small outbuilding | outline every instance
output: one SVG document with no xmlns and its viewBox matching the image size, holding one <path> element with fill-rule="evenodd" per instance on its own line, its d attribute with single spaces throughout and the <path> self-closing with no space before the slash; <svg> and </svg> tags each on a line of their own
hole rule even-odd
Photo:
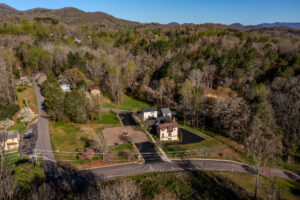
<svg viewBox="0 0 300 200">
<path fill-rule="evenodd" d="M 102 94 L 100 88 L 101 87 L 95 86 L 91 87 L 90 88 L 90 92 L 92 96 L 101 96 Z"/>
<path fill-rule="evenodd" d="M 69 84 L 65 83 L 61 83 L 60 86 L 64 93 L 65 92 L 70 92 L 71 90 L 71 86 Z"/>
<path fill-rule="evenodd" d="M 172 119 L 172 113 L 170 109 L 168 108 L 161 108 L 160 113 L 161 111 L 161 117 L 166 118 Z"/>
<path fill-rule="evenodd" d="M 153 107 L 149 108 L 143 108 L 142 110 L 142 114 L 143 120 L 153 119 L 158 117 L 158 113 L 157 108 Z"/>
</svg>

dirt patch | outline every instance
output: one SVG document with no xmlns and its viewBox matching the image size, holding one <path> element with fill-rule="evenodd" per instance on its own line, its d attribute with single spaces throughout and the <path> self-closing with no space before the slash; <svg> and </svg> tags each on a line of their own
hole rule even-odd
<svg viewBox="0 0 300 200">
<path fill-rule="evenodd" d="M 125 144 L 128 143 L 121 138 L 123 137 L 121 137 L 124 132 L 128 133 L 128 135 L 131 139 L 132 143 L 138 143 L 145 142 L 149 141 L 144 132 L 137 126 L 127 126 L 125 127 L 106 128 L 103 130 L 103 134 L 106 142 L 108 146 L 112 146 L 116 144 Z"/>
</svg>

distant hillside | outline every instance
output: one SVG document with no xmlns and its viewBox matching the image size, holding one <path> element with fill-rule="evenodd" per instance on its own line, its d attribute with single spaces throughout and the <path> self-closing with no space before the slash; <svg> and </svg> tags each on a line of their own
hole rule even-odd
<svg viewBox="0 0 300 200">
<path fill-rule="evenodd" d="M 89 25 L 98 25 L 110 27 L 121 28 L 140 25 L 140 23 L 124 20 L 117 18 L 105 13 L 101 12 L 85 12 L 76 8 L 70 7 L 59 9 L 53 9 L 37 8 L 24 11 L 19 11 L 5 4 L 0 4 L 0 15 L 2 19 L 0 21 L 11 20 L 12 16 L 17 19 L 21 17 L 26 18 L 32 19 L 38 17 L 50 17 L 66 24 Z"/>
<path fill-rule="evenodd" d="M 275 23 L 264 23 L 256 25 L 243 25 L 239 23 L 235 23 L 230 25 L 232 27 L 243 29 L 243 28 L 245 29 L 260 28 L 264 28 L 281 27 L 285 27 L 289 28 L 300 29 L 300 23 L 285 23 L 277 22 Z"/>
<path fill-rule="evenodd" d="M 0 12 L 10 13 L 14 12 L 18 12 L 17 11 L 16 9 L 9 6 L 3 3 L 0 3 Z"/>
</svg>

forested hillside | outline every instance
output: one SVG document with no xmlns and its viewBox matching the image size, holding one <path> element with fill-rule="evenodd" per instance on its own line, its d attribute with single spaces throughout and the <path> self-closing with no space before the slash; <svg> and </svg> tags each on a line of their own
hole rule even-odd
<svg viewBox="0 0 300 200">
<path fill-rule="evenodd" d="M 246 145 L 258 138 L 268 147 L 268 153 L 284 159 L 294 159 L 299 149 L 300 123 L 300 31 L 295 29 L 279 28 L 261 28 L 242 30 L 226 26 L 211 24 L 197 25 L 167 26 L 156 24 L 141 24 L 118 19 L 103 13 L 86 13 L 71 7 L 58 10 L 36 9 L 21 12 L 16 10 L 5 13 L 6 7 L 0 9 L 0 82 L 0 102 L 3 109 L 14 103 L 14 80 L 24 75 L 30 76 L 40 72 L 56 77 L 63 76 L 70 80 L 73 88 L 85 87 L 97 85 L 116 103 L 120 103 L 124 93 L 159 107 L 169 106 L 176 111 L 178 120 L 193 127 L 207 129 L 235 140 Z M 57 121 L 64 118 L 62 102 L 61 105 L 52 105 L 51 114 Z M 58 97 L 53 97 L 53 101 L 60 102 Z"/>
</svg>

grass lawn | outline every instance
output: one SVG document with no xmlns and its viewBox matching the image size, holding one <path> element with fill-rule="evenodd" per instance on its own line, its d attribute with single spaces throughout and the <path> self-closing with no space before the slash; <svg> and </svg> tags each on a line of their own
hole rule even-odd
<svg viewBox="0 0 300 200">
<path fill-rule="evenodd" d="M 37 101 L 36 100 L 35 91 L 33 87 L 25 87 L 26 89 L 22 91 L 18 91 L 18 89 L 16 90 L 17 98 L 17 102 L 21 109 L 24 107 L 25 107 L 24 100 L 27 99 L 27 103 L 29 108 L 36 114 L 38 113 Z M 20 119 L 16 119 L 16 116 L 15 119 L 15 125 L 9 129 L 12 130 L 18 130 L 19 132 L 19 134 L 23 134 L 26 131 L 27 127 L 23 121 L 22 123 Z"/>
<path fill-rule="evenodd" d="M 26 131 L 27 127 L 24 122 L 21 122 L 21 119 L 17 119 L 17 120 L 14 126 L 9 129 L 12 130 L 18 130 L 19 134 L 22 134 Z"/>
<path fill-rule="evenodd" d="M 141 110 L 141 109 L 146 107 L 150 107 L 150 105 L 141 101 L 135 99 L 129 96 L 125 95 L 123 97 L 123 101 L 119 104 L 115 104 L 108 98 L 104 96 L 101 97 L 101 106 L 105 108 L 119 109 L 121 110 L 136 111 Z"/>
<path fill-rule="evenodd" d="M 117 158 L 118 162 L 124 162 L 133 161 L 137 161 L 137 153 L 133 145 L 134 144 L 119 144 L 121 145 L 112 146 L 110 147 L 110 151 L 116 155 L 117 155 Z"/>
<path fill-rule="evenodd" d="M 17 101 L 21 108 L 25 106 L 24 102 L 22 101 L 25 99 L 27 99 L 28 107 L 29 107 L 36 113 L 38 113 L 38 111 L 36 97 L 34 87 L 26 87 L 26 89 L 20 92 L 19 92 L 17 88 L 16 92 L 17 96 Z"/>
<path fill-rule="evenodd" d="M 117 115 L 113 113 L 108 113 L 102 112 L 101 115 L 101 119 L 97 121 L 93 122 L 94 123 L 104 124 L 115 125 L 120 125 L 120 121 Z"/>
<path fill-rule="evenodd" d="M 50 122 L 51 141 L 54 154 L 58 162 L 68 167 L 80 169 L 112 164 L 128 161 L 130 157 L 130 161 L 135 161 L 136 159 L 133 155 L 137 153 L 135 149 L 132 144 L 127 144 L 110 147 L 110 153 L 105 158 L 104 163 L 99 156 L 100 155 L 96 155 L 90 160 L 87 159 L 83 160 L 79 160 L 78 156 L 78 152 L 85 149 L 89 148 L 92 141 L 94 137 L 98 134 L 102 134 L 102 128 L 107 127 L 116 126 L 117 122 L 116 121 L 118 118 L 110 113 L 102 113 L 102 117 L 106 116 L 100 120 L 106 122 L 102 124 L 95 122 L 83 124 L 78 124 L 70 122 L 58 122 L 60 123 Z M 114 122 L 116 124 L 106 124 L 110 122 Z"/>
<path fill-rule="evenodd" d="M 282 197 L 285 199 L 291 199 L 291 200 L 295 199 L 295 200 L 300 198 L 300 183 L 295 181 L 280 178 L 276 178 L 275 181 L 275 186 L 276 190 L 280 192 L 280 197 Z M 254 196 L 255 184 L 255 175 L 243 173 L 242 173 L 220 172 L 220 174 L 224 176 L 240 186 L 248 192 Z M 268 177 L 260 177 L 259 180 L 258 192 L 258 196 L 262 198 L 266 197 L 266 195 L 271 195 L 272 193 L 272 180 L 275 180 Z"/>
<path fill-rule="evenodd" d="M 217 139 L 208 135 L 201 131 L 193 129 L 189 127 L 185 126 L 181 126 L 179 127 L 184 128 L 193 132 L 199 135 L 205 139 L 204 141 L 196 143 L 180 145 L 174 145 L 162 146 L 163 150 L 167 153 L 170 158 L 203 158 L 205 157 L 204 152 L 206 148 L 208 153 L 207 158 L 209 158 L 235 160 L 241 161 L 241 158 L 238 153 L 237 153 L 232 149 L 228 146 Z"/>
</svg>

